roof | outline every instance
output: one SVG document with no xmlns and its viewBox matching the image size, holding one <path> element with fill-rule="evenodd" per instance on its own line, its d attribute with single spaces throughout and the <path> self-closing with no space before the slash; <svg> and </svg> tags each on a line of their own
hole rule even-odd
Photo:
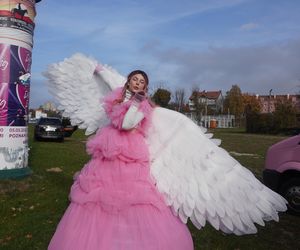
<svg viewBox="0 0 300 250">
<path fill-rule="evenodd" d="M 203 90 L 205 91 L 200 91 L 196 92 L 194 91 L 189 99 L 192 100 L 195 96 L 197 93 L 197 98 L 202 97 L 210 99 L 218 99 L 218 97 L 222 94 L 221 90 L 217 91 L 207 91 Z"/>
</svg>

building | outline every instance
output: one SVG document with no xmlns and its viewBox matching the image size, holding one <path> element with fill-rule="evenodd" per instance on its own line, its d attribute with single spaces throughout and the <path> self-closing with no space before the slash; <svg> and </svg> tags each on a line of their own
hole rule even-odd
<svg viewBox="0 0 300 250">
<path fill-rule="evenodd" d="M 261 105 L 261 113 L 271 113 L 275 111 L 275 106 L 277 101 L 281 101 L 283 102 L 287 101 L 291 101 L 292 103 L 297 109 L 300 113 L 300 95 L 293 95 L 287 94 L 285 95 L 256 95 L 256 97 L 259 101 Z"/>
<path fill-rule="evenodd" d="M 36 110 L 35 113 L 35 119 L 40 119 L 42 117 L 47 117 L 47 114 L 45 113 L 41 110 Z"/>
<path fill-rule="evenodd" d="M 203 105 L 205 109 L 205 114 L 207 114 L 207 110 L 210 109 L 218 113 L 223 111 L 223 107 L 224 99 L 221 90 L 217 91 L 207 91 L 203 90 L 205 91 L 194 91 L 189 99 L 189 100 L 188 104 L 191 111 L 194 111 L 196 107 L 195 102 L 195 98 L 197 98 L 198 104 Z"/>
<path fill-rule="evenodd" d="M 49 101 L 47 102 L 42 106 L 43 110 L 48 111 L 57 111 L 57 107 L 56 109 L 55 103 L 54 105 L 53 103 Z"/>
<path fill-rule="evenodd" d="M 188 117 L 195 121 L 199 125 L 208 128 L 229 128 L 235 126 L 235 119 L 234 115 L 220 115 L 223 111 L 224 100 L 221 89 L 218 91 L 209 91 L 193 92 L 189 100 L 188 104 L 188 108 L 185 113 Z M 199 106 L 201 106 L 201 113 L 200 117 L 196 113 L 195 97 L 197 98 Z M 211 110 L 212 112 L 207 112 Z M 214 113 L 210 115 L 209 113 Z"/>
</svg>

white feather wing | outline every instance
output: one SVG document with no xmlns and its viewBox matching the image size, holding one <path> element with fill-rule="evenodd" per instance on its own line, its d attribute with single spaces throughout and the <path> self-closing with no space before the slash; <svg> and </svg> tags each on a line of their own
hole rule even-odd
<svg viewBox="0 0 300 250">
<path fill-rule="evenodd" d="M 242 166 L 223 149 L 218 147 L 219 141 L 213 141 L 210 134 L 205 134 L 199 126 L 183 115 L 177 112 L 161 108 L 154 108 L 152 126 L 149 131 L 148 141 L 151 158 L 151 173 L 155 180 L 158 189 L 164 196 L 167 203 L 185 224 L 189 218 L 198 229 L 204 226 L 207 220 L 215 229 L 237 234 L 256 233 L 254 222 L 264 226 L 263 220 L 278 219 L 277 211 L 286 211 L 286 201 L 279 195 L 260 183 L 250 171 Z"/>
<path fill-rule="evenodd" d="M 49 90 L 53 95 L 59 104 L 59 109 L 63 111 L 63 115 L 70 118 L 72 125 L 79 125 L 79 127 L 86 130 L 86 134 L 90 134 L 94 132 L 99 128 L 107 124 L 108 120 L 101 104 L 101 100 L 107 93 L 115 88 L 123 85 L 126 79 L 116 71 L 107 65 L 101 66 L 101 71 L 94 75 L 96 66 L 99 65 L 97 61 L 82 54 L 77 53 L 61 62 L 49 65 L 47 71 L 43 74 L 48 80 L 48 84 Z"/>
</svg>

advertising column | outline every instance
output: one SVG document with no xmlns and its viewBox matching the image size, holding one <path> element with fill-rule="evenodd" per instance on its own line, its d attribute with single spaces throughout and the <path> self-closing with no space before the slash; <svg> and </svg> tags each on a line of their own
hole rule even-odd
<svg viewBox="0 0 300 250">
<path fill-rule="evenodd" d="M 31 56 L 33 44 L 34 18 L 36 14 L 35 4 L 40 1 L 30 0 L 1 0 L 0 3 L 0 178 L 16 178 L 28 175 L 31 172 L 28 166 L 28 112 L 30 85 Z"/>
</svg>

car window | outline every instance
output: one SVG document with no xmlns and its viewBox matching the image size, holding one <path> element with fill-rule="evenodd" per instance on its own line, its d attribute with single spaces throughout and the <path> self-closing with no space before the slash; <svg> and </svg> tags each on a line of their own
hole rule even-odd
<svg viewBox="0 0 300 250">
<path fill-rule="evenodd" d="M 41 119 L 39 122 L 40 125 L 60 125 L 62 124 L 60 120 L 58 119 Z"/>
</svg>

